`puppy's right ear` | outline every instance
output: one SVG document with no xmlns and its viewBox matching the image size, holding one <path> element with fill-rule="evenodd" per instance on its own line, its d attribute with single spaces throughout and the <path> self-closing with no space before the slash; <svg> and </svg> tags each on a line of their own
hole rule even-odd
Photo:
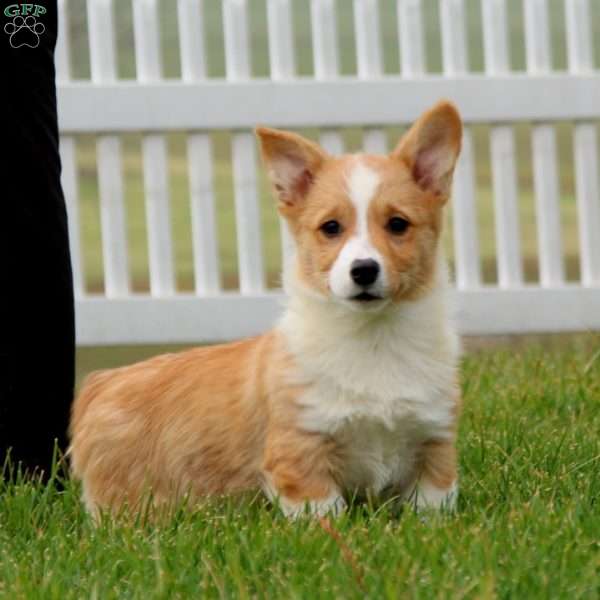
<svg viewBox="0 0 600 600">
<path fill-rule="evenodd" d="M 296 207 L 305 197 L 314 181 L 316 175 L 328 156 L 320 146 L 295 133 L 262 127 L 258 127 L 255 132 L 260 142 L 262 155 L 268 174 L 282 211 Z"/>
</svg>

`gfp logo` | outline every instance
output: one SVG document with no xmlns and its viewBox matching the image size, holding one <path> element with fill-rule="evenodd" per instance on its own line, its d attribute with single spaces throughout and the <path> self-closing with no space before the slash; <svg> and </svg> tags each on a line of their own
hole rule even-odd
<svg viewBox="0 0 600 600">
<path fill-rule="evenodd" d="M 5 17 L 12 17 L 12 21 L 5 24 L 4 30 L 9 36 L 10 47 L 17 48 L 25 46 L 32 48 L 36 48 L 39 44 L 41 34 L 45 31 L 45 26 L 36 19 L 47 12 L 45 7 L 35 4 L 24 4 L 11 4 L 5 8 L 4 13 Z"/>
</svg>

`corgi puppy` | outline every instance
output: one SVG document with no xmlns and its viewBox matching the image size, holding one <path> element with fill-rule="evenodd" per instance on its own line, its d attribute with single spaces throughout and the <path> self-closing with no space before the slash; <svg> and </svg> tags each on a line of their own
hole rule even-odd
<svg viewBox="0 0 600 600">
<path fill-rule="evenodd" d="M 460 401 L 457 381 L 458 339 L 448 316 L 447 273 L 440 242 L 444 206 L 450 195 L 452 176 L 461 145 L 462 124 L 456 108 L 443 101 L 418 118 L 389 156 L 360 154 L 331 156 L 315 143 L 293 133 L 263 127 L 256 130 L 280 214 L 284 217 L 295 242 L 295 254 L 284 270 L 284 287 L 288 297 L 285 312 L 272 331 L 251 339 L 158 356 L 131 366 L 92 373 L 85 381 L 72 410 L 70 454 L 73 474 L 82 481 L 84 501 L 90 511 L 137 506 L 148 489 L 155 504 L 170 502 L 184 495 L 194 498 L 260 489 L 288 515 L 340 513 L 351 495 L 395 495 L 413 501 L 417 508 L 452 506 L 457 495 L 457 462 L 455 441 Z"/>
</svg>

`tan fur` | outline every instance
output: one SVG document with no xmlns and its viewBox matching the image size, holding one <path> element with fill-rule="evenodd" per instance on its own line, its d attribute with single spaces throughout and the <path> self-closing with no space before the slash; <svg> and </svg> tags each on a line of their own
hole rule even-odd
<svg viewBox="0 0 600 600">
<path fill-rule="evenodd" d="M 161 356 L 109 373 L 94 374 L 86 381 L 74 405 L 71 428 L 73 473 L 84 480 L 86 497 L 96 504 L 109 506 L 127 501 L 134 505 L 148 486 L 157 500 L 166 500 L 190 491 L 194 495 L 229 493 L 257 486 L 268 415 L 264 389 L 268 386 L 269 375 L 276 370 L 276 362 L 266 365 L 267 355 L 274 345 L 273 335 L 226 345 L 195 349 L 183 353 Z"/>
<path fill-rule="evenodd" d="M 454 399 L 453 414 L 454 420 L 446 438 L 442 440 L 438 439 L 427 440 L 421 447 L 420 459 L 416 476 L 419 480 L 428 482 L 439 489 L 449 489 L 458 478 L 458 462 L 456 446 L 457 427 L 462 408 L 462 399 L 458 382 L 457 381 L 451 393 Z"/>
<path fill-rule="evenodd" d="M 462 127 L 459 115 L 450 103 L 440 103 L 423 115 L 406 134 L 389 156 L 361 156 L 363 162 L 381 175 L 382 184 L 370 208 L 372 215 L 370 226 L 375 246 L 386 259 L 387 270 L 390 275 L 394 301 L 414 300 L 428 290 L 435 271 L 435 257 L 442 226 L 442 210 L 449 197 L 451 177 L 460 148 Z M 299 177 L 289 188 L 272 176 L 274 191 L 279 200 L 279 212 L 287 219 L 298 246 L 300 277 L 321 293 L 327 293 L 327 275 L 341 248 L 354 231 L 356 224 L 354 210 L 346 194 L 346 179 L 354 163 L 354 156 L 331 157 L 313 143 L 295 134 L 260 127 L 256 132 L 261 137 L 263 157 L 268 166 L 275 164 L 283 155 L 303 163 L 298 167 Z M 449 159 L 436 180 L 423 179 L 423 162 L 432 152 L 432 146 Z M 411 225 L 406 234 L 399 236 L 390 235 L 385 226 L 391 216 L 405 217 Z M 334 219 L 343 225 L 343 234 L 332 239 L 323 235 L 319 228 L 325 222 Z"/>
<path fill-rule="evenodd" d="M 423 445 L 419 477 L 421 481 L 425 480 L 440 489 L 448 489 L 457 480 L 457 457 L 454 439 L 450 440 L 430 440 Z"/>
<path fill-rule="evenodd" d="M 325 499 L 342 486 L 344 448 L 326 434 L 306 431 L 300 423 L 298 398 L 316 383 L 306 378 L 278 329 L 245 341 L 160 356 L 124 368 L 92 373 L 84 382 L 72 410 L 70 453 L 74 475 L 83 481 L 85 499 L 91 511 L 99 507 L 118 508 L 125 503 L 136 507 L 147 490 L 152 492 L 155 503 L 170 501 L 189 493 L 193 497 L 234 493 L 263 486 L 266 477 L 279 495 L 292 502 Z M 379 173 L 382 182 L 370 206 L 369 227 L 374 244 L 385 259 L 395 304 L 419 297 L 429 288 L 435 271 L 435 259 L 441 228 L 443 207 L 449 192 L 448 185 L 460 143 L 460 120 L 451 105 L 441 104 L 419 120 L 390 156 L 362 156 L 368 166 Z M 317 145 L 291 133 L 262 128 L 257 131 L 282 215 L 287 219 L 298 248 L 297 272 L 300 279 L 317 294 L 328 295 L 327 275 L 341 248 L 356 226 L 356 216 L 346 192 L 346 180 L 353 157 L 331 157 Z M 452 441 L 429 440 L 422 446 L 420 473 L 438 487 L 448 488 L 456 478 L 456 455 Z M 436 172 L 433 184 L 429 162 L 432 149 L 449 155 L 446 171 Z M 402 236 L 393 236 L 385 225 L 396 214 L 410 221 L 410 228 Z M 344 225 L 342 235 L 328 239 L 319 227 L 332 218 Z"/>
</svg>

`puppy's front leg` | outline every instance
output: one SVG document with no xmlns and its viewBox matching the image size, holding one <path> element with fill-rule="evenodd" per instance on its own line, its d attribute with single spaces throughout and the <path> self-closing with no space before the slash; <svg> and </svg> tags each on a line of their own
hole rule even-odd
<svg viewBox="0 0 600 600">
<path fill-rule="evenodd" d="M 272 430 L 267 438 L 263 468 L 263 489 L 271 501 L 277 502 L 286 516 L 296 517 L 308 512 L 313 515 L 322 516 L 329 514 L 336 516 L 345 510 L 346 504 L 333 476 L 335 469 L 335 450 L 333 442 L 318 434 L 306 432 L 289 426 Z"/>
<path fill-rule="evenodd" d="M 452 440 L 431 440 L 423 444 L 421 455 L 420 472 L 418 481 L 412 497 L 417 509 L 432 508 L 438 509 L 445 508 L 450 510 L 454 508 L 458 492 L 457 457 L 453 438 Z"/>
</svg>

